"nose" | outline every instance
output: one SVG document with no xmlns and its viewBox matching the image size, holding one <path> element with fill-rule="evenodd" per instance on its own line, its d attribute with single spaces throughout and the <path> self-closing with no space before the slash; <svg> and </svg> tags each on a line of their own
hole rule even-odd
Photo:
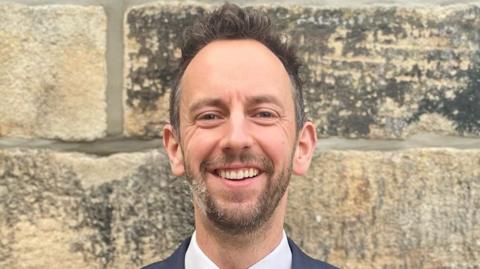
<svg viewBox="0 0 480 269">
<path fill-rule="evenodd" d="M 244 115 L 240 113 L 231 114 L 229 118 L 228 124 L 226 124 L 224 137 L 222 139 L 221 146 L 223 151 L 232 153 L 233 152 L 237 152 L 245 150 L 250 149 L 253 143 L 253 139 L 251 135 L 251 131 L 248 126 L 248 123 Z"/>
</svg>

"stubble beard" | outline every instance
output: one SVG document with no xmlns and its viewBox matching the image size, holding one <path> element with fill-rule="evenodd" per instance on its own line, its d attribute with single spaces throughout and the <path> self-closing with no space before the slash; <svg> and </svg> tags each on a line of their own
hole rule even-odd
<svg viewBox="0 0 480 269">
<path fill-rule="evenodd" d="M 236 157 L 227 155 L 211 160 L 205 160 L 200 165 L 200 175 L 194 172 L 187 161 L 185 164 L 186 171 L 185 176 L 192 192 L 194 201 L 202 212 L 217 228 L 226 233 L 232 235 L 247 234 L 252 233 L 260 229 L 272 216 L 280 201 L 284 195 L 288 187 L 291 175 L 291 161 L 287 162 L 288 167 L 283 167 L 280 173 L 274 177 L 274 170 L 273 162 L 264 156 L 257 157 L 249 153 L 243 153 L 238 158 L 243 163 L 255 163 L 260 166 L 267 177 L 266 185 L 257 198 L 253 205 L 246 207 L 239 206 L 237 207 L 222 207 L 215 197 L 209 191 L 206 185 L 207 168 L 211 166 L 220 164 L 224 165 L 232 162 L 237 159 Z"/>
</svg>

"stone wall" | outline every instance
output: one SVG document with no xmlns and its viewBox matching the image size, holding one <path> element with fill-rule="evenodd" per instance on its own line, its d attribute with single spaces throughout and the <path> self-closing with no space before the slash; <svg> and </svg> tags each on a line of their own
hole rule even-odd
<svg viewBox="0 0 480 269">
<path fill-rule="evenodd" d="M 309 175 L 292 179 L 285 230 L 311 256 L 328 261 L 343 268 L 422 269 L 447 268 L 478 269 L 480 259 L 480 1 L 377 1 L 332 1 L 233 1 L 263 9 L 270 14 L 276 25 L 298 48 L 305 65 L 302 70 L 309 117 L 316 123 L 320 140 Z M 176 2 L 85 0 L 80 1 L 28 0 L 0 1 L 0 268 L 136 268 L 165 257 L 193 230 L 191 198 L 184 179 L 171 176 L 166 156 L 160 146 L 160 131 L 167 114 L 167 101 L 179 55 L 178 42 L 182 28 L 222 1 Z"/>
</svg>

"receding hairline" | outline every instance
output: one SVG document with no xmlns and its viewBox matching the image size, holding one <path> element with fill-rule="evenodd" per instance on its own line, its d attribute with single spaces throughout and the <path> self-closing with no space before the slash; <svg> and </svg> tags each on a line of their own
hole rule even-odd
<svg viewBox="0 0 480 269">
<path fill-rule="evenodd" d="M 276 71 L 282 72 L 285 77 L 288 81 L 289 89 L 292 93 L 292 99 L 294 107 L 295 105 L 295 85 L 294 81 L 292 77 L 281 60 L 271 49 L 261 42 L 257 40 L 253 39 L 218 39 L 211 42 L 207 44 L 195 54 L 185 68 L 179 79 L 177 90 L 177 97 L 180 99 L 178 103 L 179 105 L 181 102 L 181 94 L 186 74 L 191 69 L 192 63 L 195 64 L 199 57 L 207 57 L 207 61 L 209 55 L 204 53 L 218 52 L 219 48 L 215 48 L 215 46 L 219 46 L 219 44 L 225 44 L 229 45 L 237 43 L 246 44 L 252 44 L 253 47 L 249 46 L 246 48 L 252 49 L 252 53 L 255 50 L 260 51 L 264 51 L 268 56 L 268 60 L 272 60 L 276 62 L 276 66 L 280 69 Z M 228 52 L 229 51 L 234 50 L 234 48 L 228 47 L 227 48 L 223 47 L 222 49 Z"/>
<path fill-rule="evenodd" d="M 227 58 L 229 54 L 235 53 L 235 50 L 241 49 L 244 51 L 250 51 L 256 55 L 255 58 L 248 58 L 254 60 L 259 57 L 262 57 L 263 59 L 272 60 L 276 62 L 275 66 L 279 67 L 281 72 L 288 76 L 290 75 L 287 69 L 281 59 L 267 46 L 261 42 L 254 39 L 219 39 L 210 42 L 203 47 L 199 50 L 197 52 L 187 64 L 183 73 L 180 78 L 179 85 L 181 87 L 182 82 L 185 76 L 191 68 L 192 64 L 196 64 L 199 59 L 207 59 L 206 63 L 215 61 L 216 59 L 212 57 L 209 60 L 209 56 L 212 56 L 212 53 L 218 54 L 220 52 L 224 52 L 223 56 L 227 56 Z M 258 52 L 265 52 L 263 55 Z M 235 45 L 239 46 L 237 48 L 233 47 Z M 220 55 L 214 55 L 218 57 Z"/>
</svg>

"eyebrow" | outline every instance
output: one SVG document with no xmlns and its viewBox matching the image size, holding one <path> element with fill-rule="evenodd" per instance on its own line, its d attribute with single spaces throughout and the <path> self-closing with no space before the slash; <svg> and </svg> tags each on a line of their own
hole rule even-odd
<svg viewBox="0 0 480 269">
<path fill-rule="evenodd" d="M 194 103 L 190 106 L 189 111 L 195 111 L 203 107 L 208 106 L 219 107 L 223 109 L 227 109 L 227 105 L 219 98 L 202 98 Z"/>
<path fill-rule="evenodd" d="M 257 96 L 247 97 L 247 104 L 252 105 L 256 105 L 266 103 L 271 103 L 277 106 L 282 109 L 284 109 L 283 105 L 282 104 L 279 99 L 274 96 L 270 95 L 261 95 Z"/>
</svg>

